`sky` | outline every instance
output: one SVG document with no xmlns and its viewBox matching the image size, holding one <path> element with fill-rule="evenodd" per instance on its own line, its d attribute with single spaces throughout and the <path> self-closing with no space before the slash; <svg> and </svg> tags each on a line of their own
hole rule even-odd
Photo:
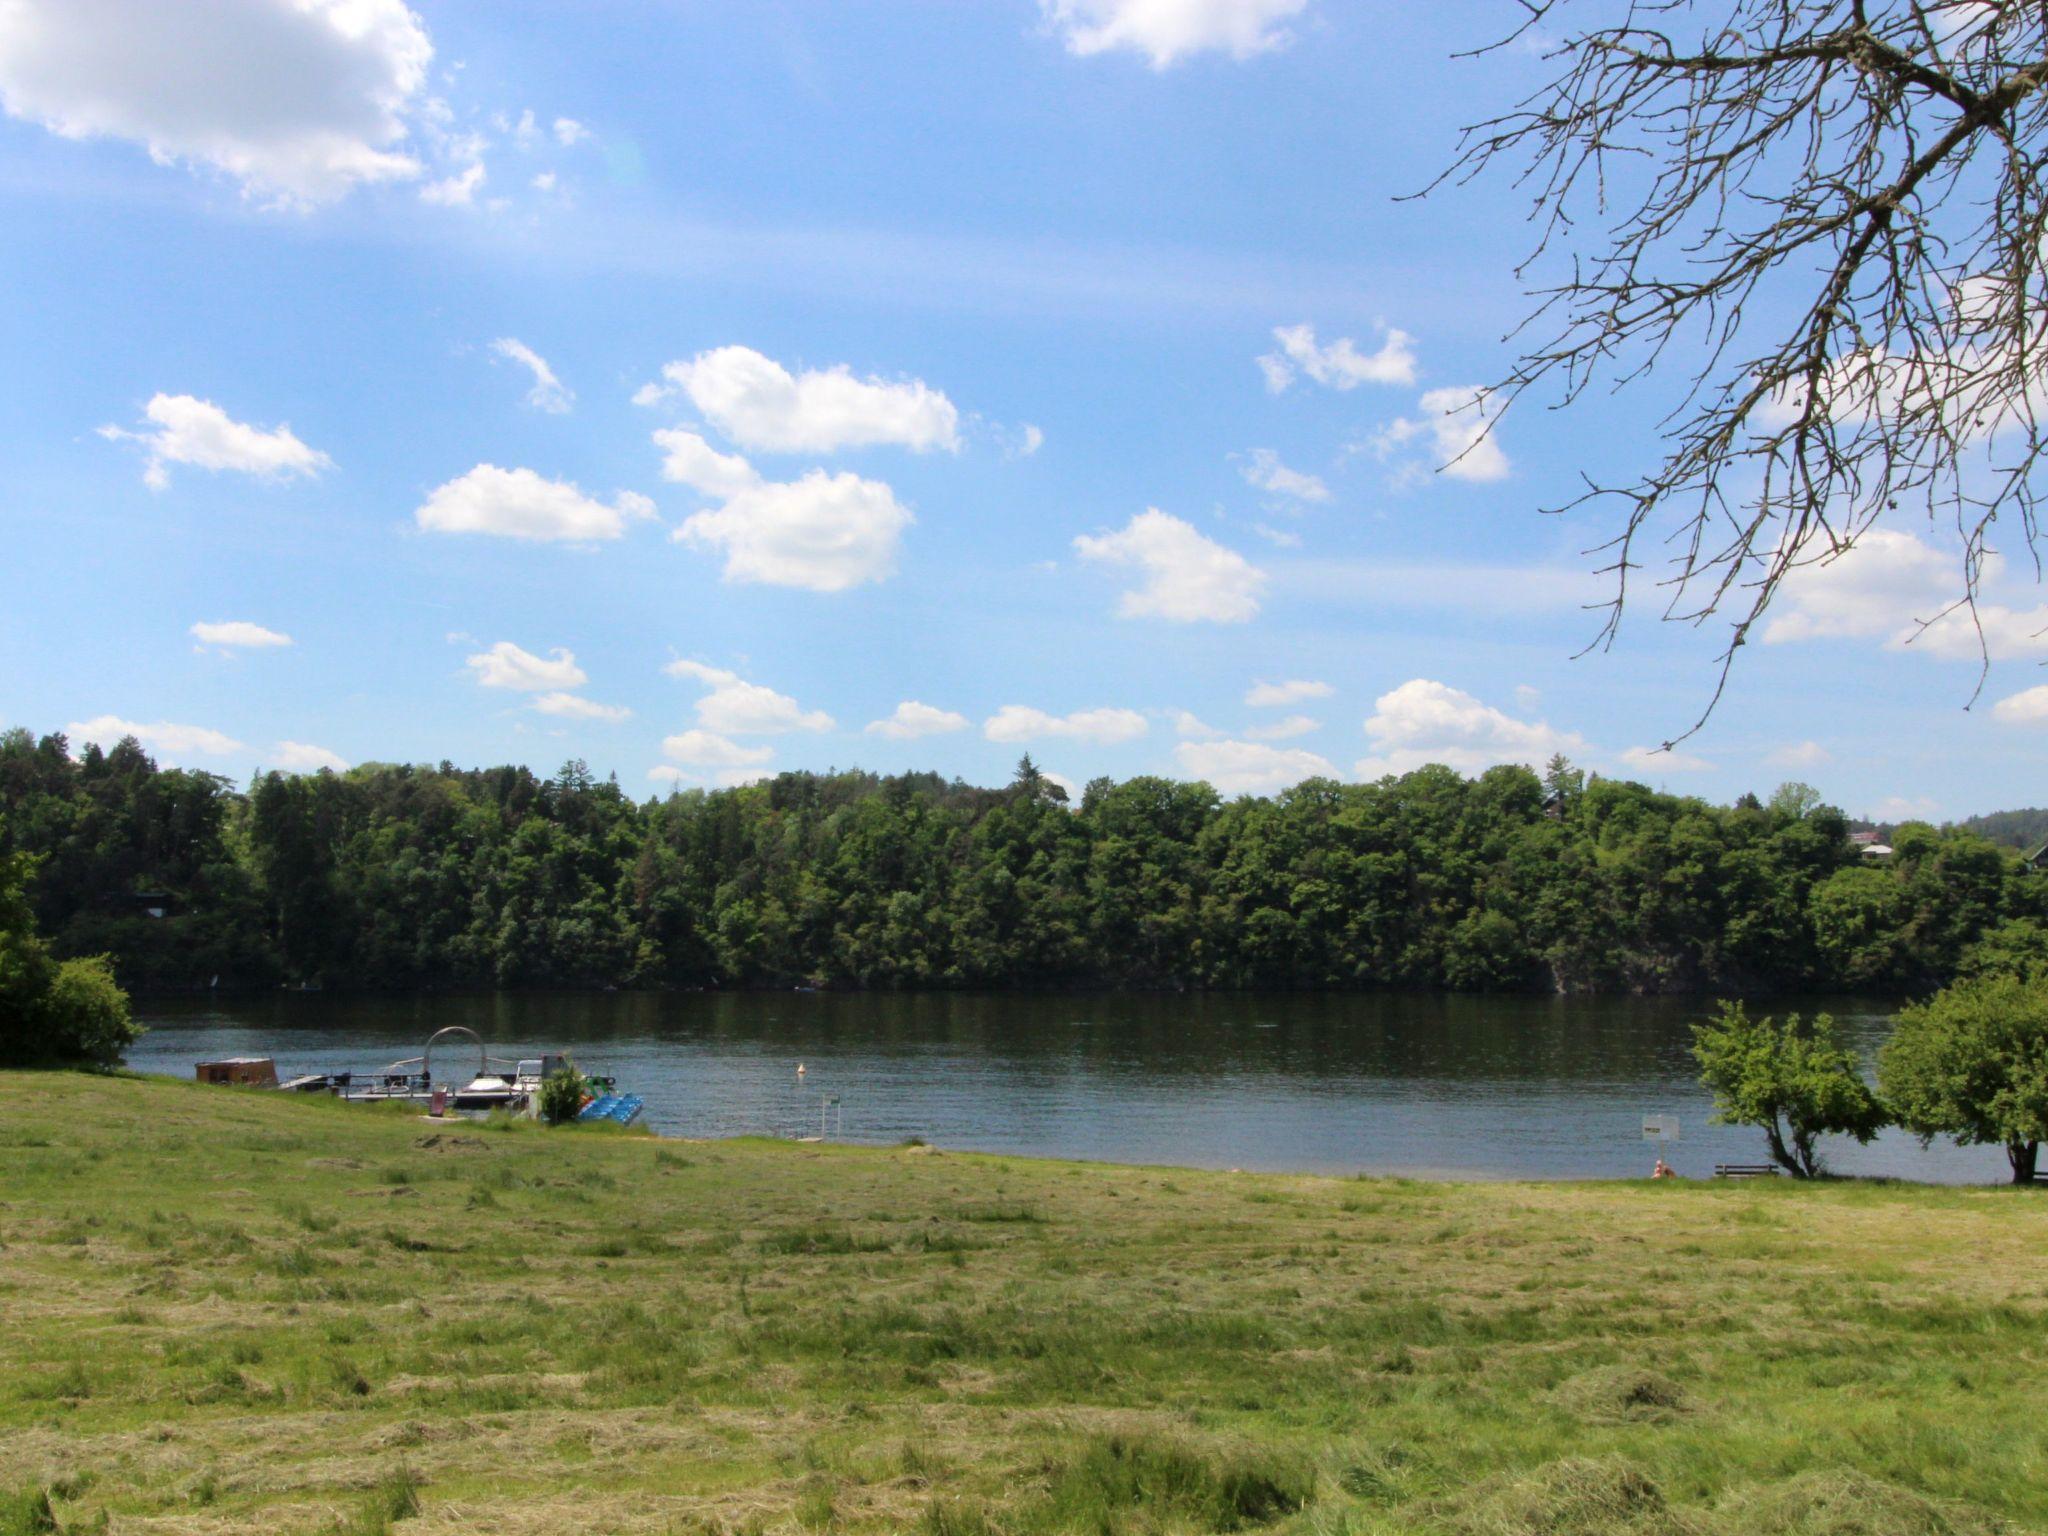
<svg viewBox="0 0 2048 1536">
<path fill-rule="evenodd" d="M 1592 770 L 1722 800 L 1800 778 L 1853 814 L 1941 819 L 2042 801 L 2048 613 L 2024 550 L 1994 564 L 1985 610 L 1994 663 L 1981 691 L 1975 636 L 1911 630 L 1956 594 L 1955 547 L 1908 517 L 1785 590 L 1705 728 L 1665 752 L 1711 697 L 1724 627 L 1664 623 L 1652 597 L 1629 609 L 1616 644 L 1596 650 L 1608 511 L 1553 513 L 1584 481 L 1649 470 L 1674 380 L 1494 412 L 1480 387 L 1513 363 L 1529 200 L 1502 177 L 1413 198 L 1451 159 L 1462 124 L 1505 108 L 1545 76 L 1535 47 L 1462 56 L 1517 18 L 1510 0 L 1447 7 L 1344 0 L 518 0 L 6 0 L 0 28 L 0 724 L 107 743 L 132 732 L 162 761 L 231 776 L 382 761 L 586 763 L 641 796 L 798 768 L 927 769 L 998 784 L 1025 751 L 1065 783 L 1157 772 L 1263 795 L 1317 773 L 1362 780 L 1438 761 L 1466 772 L 1563 753 Z"/>
</svg>

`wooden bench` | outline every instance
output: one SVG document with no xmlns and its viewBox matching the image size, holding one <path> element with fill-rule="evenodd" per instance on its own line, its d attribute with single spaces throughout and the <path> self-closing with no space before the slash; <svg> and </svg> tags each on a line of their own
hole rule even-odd
<svg viewBox="0 0 2048 1536">
<path fill-rule="evenodd" d="M 1741 1179 L 1778 1176 L 1780 1171 L 1774 1164 L 1716 1164 L 1713 1176 L 1718 1178 Z"/>
</svg>

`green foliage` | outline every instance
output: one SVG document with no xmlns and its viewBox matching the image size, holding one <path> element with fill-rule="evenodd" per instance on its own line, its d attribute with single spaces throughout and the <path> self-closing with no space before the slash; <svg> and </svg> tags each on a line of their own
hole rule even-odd
<svg viewBox="0 0 2048 1536">
<path fill-rule="evenodd" d="M 790 773 L 758 785 L 638 803 L 576 761 L 546 779 L 524 769 L 368 764 L 343 774 L 259 775 L 243 795 L 215 776 L 157 767 L 134 741 L 73 757 L 63 737 L 0 731 L 0 858 L 36 857 L 26 888 L 52 960 L 108 954 L 124 986 L 183 989 L 318 980 L 337 986 L 1002 988 L 1030 987 L 1547 989 L 1566 992 L 1930 988 L 1951 979 L 1969 950 L 2005 922 L 2048 922 L 2048 879 L 1969 832 L 1900 827 L 1894 859 L 1865 864 L 1846 842 L 1846 821 L 1803 785 L 1724 807 L 1590 775 L 1560 758 L 1542 776 L 1508 765 L 1470 779 L 1438 765 L 1364 785 L 1312 779 L 1269 798 L 1226 799 L 1209 786 L 1152 777 L 1090 783 L 1075 803 L 1027 757 L 1001 788 L 978 788 L 932 774 Z M 0 997 L 14 982 L 0 951 Z"/>
<path fill-rule="evenodd" d="M 25 854 L 0 852 L 0 1066 L 33 1063 L 74 1063 L 111 1066 L 142 1031 L 131 1019 L 127 996 L 115 982 L 109 961 L 100 957 L 55 962 L 37 932 L 25 888 L 33 863 Z"/>
<path fill-rule="evenodd" d="M 1958 968 L 1958 978 L 1966 980 L 2003 975 L 2048 982 L 2048 925 L 2034 919 L 2024 918 L 2007 921 L 1990 930 L 1963 951 Z"/>
<path fill-rule="evenodd" d="M 1889 1121 L 1886 1111 L 1863 1081 L 1854 1052 L 1840 1042 L 1833 1018 L 1823 1013 L 1805 1022 L 1797 1015 L 1751 1019 L 1741 1002 L 1723 1003 L 1714 1019 L 1694 1025 L 1694 1054 L 1701 1067 L 1701 1082 L 1714 1094 L 1716 1123 L 1756 1126 L 1765 1132 L 1772 1158 L 1796 1177 L 1811 1178 L 1823 1170 L 1816 1143 L 1823 1134 L 1847 1134 L 1866 1144 Z"/>
<path fill-rule="evenodd" d="M 2030 1182 L 2037 1171 L 2039 1144 L 2048 1137 L 2048 980 L 2007 974 L 1961 982 L 1900 1013 L 1895 1031 L 1879 1055 L 1879 1084 L 1900 1123 L 1925 1140 L 1943 1134 L 1964 1145 L 2000 1145 L 2006 1149 L 2015 1182 Z"/>
<path fill-rule="evenodd" d="M 588 1079 L 568 1060 L 564 1065 L 544 1078 L 538 1092 L 538 1108 L 541 1119 L 548 1125 L 563 1125 L 576 1118 L 590 1092 Z"/>
</svg>

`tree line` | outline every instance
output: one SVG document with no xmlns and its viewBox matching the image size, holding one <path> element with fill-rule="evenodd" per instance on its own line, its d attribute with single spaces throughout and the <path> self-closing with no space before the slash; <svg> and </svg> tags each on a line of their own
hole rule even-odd
<svg viewBox="0 0 2048 1536">
<path fill-rule="evenodd" d="M 1406 988 L 1628 992 L 1922 991 L 1943 984 L 2001 945 L 2030 951 L 2048 918 L 2048 878 L 1970 831 L 1905 824 L 1881 863 L 1858 853 L 1843 815 L 1800 784 L 1723 806 L 1583 773 L 1559 758 L 1544 775 L 1506 765 L 1469 779 L 1440 765 L 1360 785 L 1315 778 L 1269 798 L 1226 798 L 1208 785 L 1150 777 L 1090 782 L 1076 801 L 1025 758 L 1010 784 L 984 789 L 929 773 L 791 772 L 749 786 L 637 800 L 576 761 L 546 779 L 524 768 L 370 764 L 341 773 L 259 774 L 244 792 L 216 774 L 160 766 L 132 739 L 105 750 L 17 729 L 0 734 L 0 852 L 33 856 L 27 899 L 53 956 L 107 956 L 125 986 L 150 990 L 314 984 L 357 987 Z"/>
</svg>

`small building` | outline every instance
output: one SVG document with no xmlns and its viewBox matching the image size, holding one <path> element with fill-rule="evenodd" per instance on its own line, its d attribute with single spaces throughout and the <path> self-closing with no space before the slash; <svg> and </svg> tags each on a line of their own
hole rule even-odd
<svg viewBox="0 0 2048 1536">
<path fill-rule="evenodd" d="M 2048 871 L 2048 842 L 2043 844 L 2022 855 L 2022 862 L 2033 869 Z"/>
<path fill-rule="evenodd" d="M 273 1058 L 233 1057 L 197 1063 L 196 1076 L 197 1082 L 222 1085 L 262 1087 L 277 1087 L 278 1079 Z"/>
<path fill-rule="evenodd" d="M 177 899 L 172 893 L 160 891 L 140 891 L 130 893 L 119 899 L 121 909 L 132 915 L 158 919 L 174 915 L 177 905 Z"/>
<path fill-rule="evenodd" d="M 1848 843 L 1864 858 L 1886 858 L 1892 855 L 1894 849 L 1880 841 L 1880 833 L 1875 829 L 1864 831 L 1853 831 L 1848 834 Z"/>
</svg>

